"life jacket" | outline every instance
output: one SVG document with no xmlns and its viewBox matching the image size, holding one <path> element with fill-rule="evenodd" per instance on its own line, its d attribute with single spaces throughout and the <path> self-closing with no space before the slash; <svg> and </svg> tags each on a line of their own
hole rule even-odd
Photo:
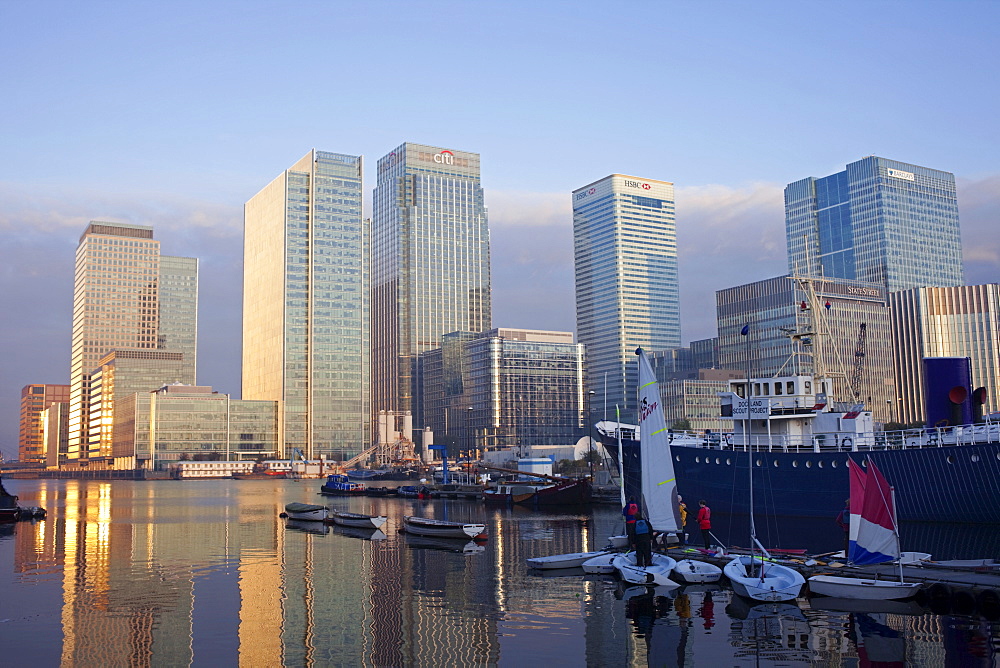
<svg viewBox="0 0 1000 668">
<path fill-rule="evenodd" d="M 627 506 L 626 511 L 626 521 L 630 523 L 635 521 L 635 516 L 638 512 L 638 507 L 636 503 L 632 503 Z"/>
<path fill-rule="evenodd" d="M 635 523 L 634 531 L 636 535 L 642 535 L 650 533 L 650 526 L 647 520 L 643 519 L 638 519 Z"/>
</svg>

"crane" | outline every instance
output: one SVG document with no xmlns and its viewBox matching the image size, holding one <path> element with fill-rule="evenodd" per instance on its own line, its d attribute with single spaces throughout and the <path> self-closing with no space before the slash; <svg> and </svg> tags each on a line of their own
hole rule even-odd
<svg viewBox="0 0 1000 668">
<path fill-rule="evenodd" d="M 854 364 L 850 384 L 855 401 L 859 401 L 861 396 L 861 383 L 866 353 L 866 339 L 867 323 L 861 323 L 859 327 L 859 331 L 855 347 L 854 356 Z"/>
</svg>

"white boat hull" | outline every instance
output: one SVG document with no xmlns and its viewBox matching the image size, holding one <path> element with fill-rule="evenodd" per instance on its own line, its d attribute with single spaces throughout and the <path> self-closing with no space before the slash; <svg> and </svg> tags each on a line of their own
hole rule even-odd
<svg viewBox="0 0 1000 668">
<path fill-rule="evenodd" d="M 575 568 L 581 566 L 587 561 L 594 558 L 606 555 L 611 553 L 603 551 L 589 552 L 571 553 L 526 559 L 526 562 L 529 567 L 542 570 L 553 569 Z"/>
<path fill-rule="evenodd" d="M 810 593 L 844 599 L 861 600 L 902 600 L 914 596 L 921 587 L 921 583 L 909 583 L 887 580 L 876 580 L 837 576 L 818 575 L 808 578 Z"/>
<path fill-rule="evenodd" d="M 673 577 L 681 582 L 691 584 L 701 584 L 718 582 L 722 576 L 722 570 L 719 566 L 703 561 L 691 559 L 685 559 L 678 561 L 673 571 Z"/>
<path fill-rule="evenodd" d="M 285 511 L 288 518 L 293 520 L 308 521 L 325 521 L 328 517 L 329 511 L 327 507 L 317 505 L 292 503 L 285 506 Z"/>
<path fill-rule="evenodd" d="M 463 538 L 470 539 L 479 536 L 485 532 L 485 524 L 452 522 L 422 518 L 417 518 L 410 516 L 404 516 L 403 525 L 405 531 L 417 535 L 448 538 Z"/>
<path fill-rule="evenodd" d="M 765 561 L 746 555 L 742 555 L 735 558 L 724 567 L 723 572 L 730 581 L 734 592 L 741 596 L 755 600 L 769 602 L 789 601 L 797 598 L 805 581 L 804 577 L 792 568 L 779 564 Z M 747 568 L 751 564 L 758 570 L 762 568 L 762 574 L 753 575 L 748 573 Z"/>
<path fill-rule="evenodd" d="M 614 557 L 618 555 L 612 553 L 606 553 L 587 560 L 581 565 L 585 574 L 614 574 L 616 570 L 613 563 Z"/>
<path fill-rule="evenodd" d="M 655 552 L 652 556 L 653 565 L 642 567 L 636 565 L 635 552 L 616 555 L 613 561 L 614 566 L 623 580 L 633 584 L 644 584 L 665 586 L 669 585 L 674 587 L 679 586 L 670 579 L 670 575 L 676 565 L 676 561 L 670 557 Z"/>
<path fill-rule="evenodd" d="M 350 513 L 331 512 L 331 518 L 333 523 L 340 526 L 370 529 L 381 529 L 385 524 L 388 519 L 384 516 L 372 516 Z"/>
</svg>

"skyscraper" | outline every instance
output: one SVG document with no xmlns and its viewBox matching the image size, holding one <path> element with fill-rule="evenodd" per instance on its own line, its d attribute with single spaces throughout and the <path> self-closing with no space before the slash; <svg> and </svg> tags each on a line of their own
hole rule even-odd
<svg viewBox="0 0 1000 668">
<path fill-rule="evenodd" d="M 790 184 L 785 189 L 786 229 L 789 271 L 794 275 L 812 274 L 881 284 L 890 292 L 917 287 L 961 285 L 964 281 L 954 174 L 873 156 L 848 164 L 845 171 L 822 178 L 809 177 Z"/>
<path fill-rule="evenodd" d="M 374 409 L 412 414 L 415 426 L 425 426 L 422 415 L 420 354 L 440 347 L 443 334 L 458 331 L 481 332 L 491 327 L 490 250 L 487 216 L 480 179 L 480 155 L 406 142 L 378 161 L 378 182 L 374 193 L 373 304 Z"/>
<path fill-rule="evenodd" d="M 104 356 L 113 351 L 164 350 L 165 346 L 183 356 L 185 370 L 180 378 L 173 368 L 149 387 L 150 391 L 166 382 L 177 381 L 194 384 L 196 379 L 197 260 L 192 258 L 170 258 L 160 255 L 159 243 L 148 226 L 93 221 L 81 237 L 76 256 L 70 379 L 68 458 L 84 460 L 101 456 L 98 442 L 90 438 L 89 414 L 93 411 L 90 399 L 90 378 Z"/>
<path fill-rule="evenodd" d="M 681 342 L 678 272 L 673 183 L 613 174 L 573 192 L 576 311 L 578 341 L 586 345 L 588 389 L 595 392 L 594 405 L 611 410 L 617 405 L 626 411 L 621 415 L 634 417 L 638 377 L 635 350 L 638 346 L 653 351 L 679 347 Z"/>
<path fill-rule="evenodd" d="M 1000 286 L 994 283 L 985 285 L 916 288 L 891 294 L 890 299 L 894 354 L 898 392 L 892 407 L 892 419 L 905 424 L 925 420 L 925 380 L 922 360 L 926 357 L 970 357 L 973 388 L 986 388 L 987 411 L 996 411 L 1000 405 Z"/>
<path fill-rule="evenodd" d="M 245 210 L 242 399 L 279 400 L 279 453 L 290 458 L 296 449 L 311 458 L 321 454 L 346 459 L 370 445 L 369 223 L 362 218 L 362 157 L 312 150 L 248 201 Z"/>
</svg>

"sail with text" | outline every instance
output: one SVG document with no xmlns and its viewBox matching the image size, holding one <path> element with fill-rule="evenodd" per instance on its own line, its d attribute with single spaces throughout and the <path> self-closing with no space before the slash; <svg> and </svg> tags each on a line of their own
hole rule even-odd
<svg viewBox="0 0 1000 668">
<path fill-rule="evenodd" d="M 854 468 L 858 469 L 863 477 L 863 496 L 857 524 L 857 535 L 851 536 L 849 561 L 858 565 L 876 564 L 896 560 L 900 554 L 898 534 L 892 488 L 871 459 L 867 460 L 867 473 L 851 460 L 849 466 L 852 470 L 851 481 L 852 534 L 854 521 L 855 476 Z"/>
<path fill-rule="evenodd" d="M 679 512 L 677 485 L 670 448 L 670 434 L 667 428 L 658 386 L 654 372 L 643 350 L 639 348 L 635 351 L 639 358 L 639 420 L 641 439 L 641 509 L 655 530 L 670 533 L 679 531 L 681 526 Z"/>
</svg>

